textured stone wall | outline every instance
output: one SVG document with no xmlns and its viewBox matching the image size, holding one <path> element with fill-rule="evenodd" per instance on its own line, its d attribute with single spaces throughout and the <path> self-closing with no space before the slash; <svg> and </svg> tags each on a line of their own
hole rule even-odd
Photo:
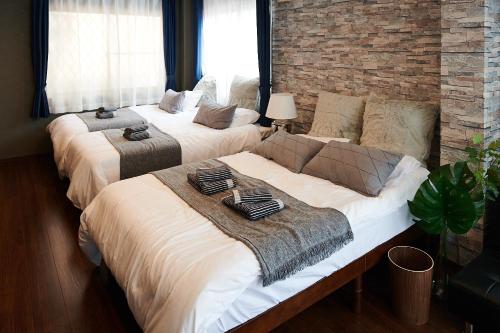
<svg viewBox="0 0 500 333">
<path fill-rule="evenodd" d="M 440 147 L 440 160 L 442 164 L 453 162 L 464 157 L 463 150 L 474 133 L 482 133 L 488 141 L 499 137 L 500 89 L 500 0 L 350 0 L 273 0 L 273 88 L 275 92 L 286 91 L 295 94 L 299 115 L 293 127 L 298 132 L 308 131 L 313 120 L 318 91 L 324 90 L 354 95 L 367 95 L 370 91 L 388 97 L 426 101 L 441 105 Z M 449 249 L 453 259 L 462 264 L 467 262 L 482 249 L 482 223 L 465 237 L 453 238 Z"/>
<path fill-rule="evenodd" d="M 443 0 L 441 8 L 442 47 L 441 56 L 441 164 L 457 161 L 465 157 L 463 150 L 469 143 L 471 136 L 478 133 L 484 136 L 487 142 L 499 137 L 500 65 L 500 8 L 499 0 Z M 461 264 L 467 263 L 482 250 L 483 226 L 482 221 L 465 236 L 458 237 L 450 236 L 450 257 Z"/>
<path fill-rule="evenodd" d="M 390 97 L 425 101 L 440 104 L 440 45 L 441 41 L 440 18 L 440 0 L 353 0 L 349 1 L 331 0 L 274 0 L 273 43 L 273 91 L 287 91 L 295 94 L 299 115 L 296 124 L 297 131 L 308 131 L 312 122 L 318 91 L 323 90 L 355 95 L 367 95 L 371 92 Z"/>
</svg>

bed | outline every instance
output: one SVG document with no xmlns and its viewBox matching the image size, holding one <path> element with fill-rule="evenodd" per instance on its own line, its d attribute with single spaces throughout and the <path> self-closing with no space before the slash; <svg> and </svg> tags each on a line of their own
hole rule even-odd
<svg viewBox="0 0 500 333">
<path fill-rule="evenodd" d="M 53 130 L 55 156 L 64 155 L 59 160 L 59 168 L 70 180 L 67 196 L 77 208 L 84 209 L 100 191 L 107 185 L 120 180 L 120 154 L 101 131 L 74 135 L 70 142 L 65 144 L 66 140 L 62 133 L 68 132 L 69 125 L 60 125 L 58 130 Z M 161 110 L 156 106 L 146 106 L 137 107 L 133 109 L 163 132 L 167 133 L 178 141 L 182 149 L 182 163 L 188 163 L 231 154 L 250 149 L 261 141 L 262 127 L 252 124 L 218 130 L 191 122 L 196 114 L 195 110 L 178 114 L 170 114 Z M 64 145 L 64 153 L 59 152 Z M 68 122 L 73 120 L 64 120 Z"/>
<path fill-rule="evenodd" d="M 80 246 L 90 260 L 96 264 L 105 263 L 125 293 L 130 307 L 139 325 L 147 332 L 222 332 L 230 330 L 254 332 L 267 331 L 340 286 L 361 274 L 372 265 L 377 256 L 368 254 L 378 253 L 379 258 L 386 247 L 397 241 L 408 241 L 405 237 L 411 230 L 413 224 L 405 201 L 411 199 L 429 172 L 414 158 L 405 156 L 397 166 L 378 197 L 368 197 L 320 178 L 294 173 L 272 161 L 248 152 L 218 158 L 239 173 L 262 180 L 311 206 L 336 208 L 348 218 L 354 235 L 354 240 L 327 258 L 267 287 L 263 287 L 260 267 L 253 252 L 242 243 L 227 236 L 208 220 L 193 209 L 170 189 L 151 174 L 114 183 L 103 190 L 82 214 L 79 235 Z"/>
</svg>

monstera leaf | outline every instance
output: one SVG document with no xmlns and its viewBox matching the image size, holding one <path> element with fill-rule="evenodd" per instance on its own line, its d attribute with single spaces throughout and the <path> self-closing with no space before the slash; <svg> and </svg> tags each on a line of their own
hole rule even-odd
<svg viewBox="0 0 500 333">
<path fill-rule="evenodd" d="M 484 206 L 484 200 L 482 196 L 475 193 L 477 183 L 473 174 L 465 162 L 458 162 L 453 166 L 449 165 L 445 165 L 434 171 L 430 174 L 427 180 L 422 183 L 413 200 L 408 202 L 411 213 L 416 217 L 415 221 L 418 226 L 428 233 L 433 234 L 440 234 L 444 228 L 448 228 L 453 232 L 457 234 L 463 234 L 467 232 L 472 228 L 483 212 Z"/>
</svg>

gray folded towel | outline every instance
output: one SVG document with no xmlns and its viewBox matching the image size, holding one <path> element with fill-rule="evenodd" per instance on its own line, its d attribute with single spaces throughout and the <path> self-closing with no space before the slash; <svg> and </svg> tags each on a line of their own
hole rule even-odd
<svg viewBox="0 0 500 333">
<path fill-rule="evenodd" d="M 232 197 L 235 204 L 244 203 L 252 203 L 273 200 L 272 194 L 267 188 L 263 187 L 255 187 L 251 188 L 249 187 L 247 188 L 242 188 L 232 191 Z"/>
<path fill-rule="evenodd" d="M 113 107 L 101 107 L 97 109 L 97 112 L 102 113 L 106 113 L 113 112 L 117 110 L 117 108 Z"/>
<path fill-rule="evenodd" d="M 235 203 L 233 195 L 223 198 L 222 202 L 227 206 L 237 211 L 246 218 L 250 220 L 255 220 L 271 215 L 280 211 L 284 208 L 284 203 L 278 199 L 274 199 L 266 201 L 250 203 Z"/>
<path fill-rule="evenodd" d="M 149 127 L 147 124 L 137 124 L 139 125 L 135 125 L 125 128 L 124 131 L 125 134 L 129 135 L 133 133 L 146 131 Z"/>
<path fill-rule="evenodd" d="M 190 172 L 187 176 L 188 182 L 196 189 L 203 194 L 210 195 L 228 190 L 229 189 L 235 187 L 235 179 L 226 179 L 222 180 L 212 181 L 201 182 L 197 181 L 196 174 Z"/>
<path fill-rule="evenodd" d="M 222 166 L 210 168 L 197 168 L 195 173 L 197 182 L 206 182 L 230 179 L 232 178 L 232 174 L 230 170 L 227 166 L 223 165 Z"/>
<path fill-rule="evenodd" d="M 149 132 L 150 131 L 145 130 L 143 131 L 138 132 L 124 133 L 123 135 L 127 140 L 132 141 L 139 141 L 150 138 L 151 136 Z"/>
<path fill-rule="evenodd" d="M 96 114 L 96 118 L 101 119 L 107 119 L 114 118 L 114 112 L 101 112 L 97 111 Z"/>
</svg>

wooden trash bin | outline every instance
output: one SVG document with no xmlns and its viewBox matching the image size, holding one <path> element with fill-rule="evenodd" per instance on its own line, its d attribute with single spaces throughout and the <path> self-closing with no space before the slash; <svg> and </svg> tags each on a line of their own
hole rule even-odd
<svg viewBox="0 0 500 333">
<path fill-rule="evenodd" d="M 409 324 L 420 325 L 427 323 L 429 316 L 434 262 L 431 256 L 419 249 L 408 246 L 398 246 L 390 249 L 388 253 L 392 290 L 392 302 L 394 311 L 398 318 Z"/>
</svg>

